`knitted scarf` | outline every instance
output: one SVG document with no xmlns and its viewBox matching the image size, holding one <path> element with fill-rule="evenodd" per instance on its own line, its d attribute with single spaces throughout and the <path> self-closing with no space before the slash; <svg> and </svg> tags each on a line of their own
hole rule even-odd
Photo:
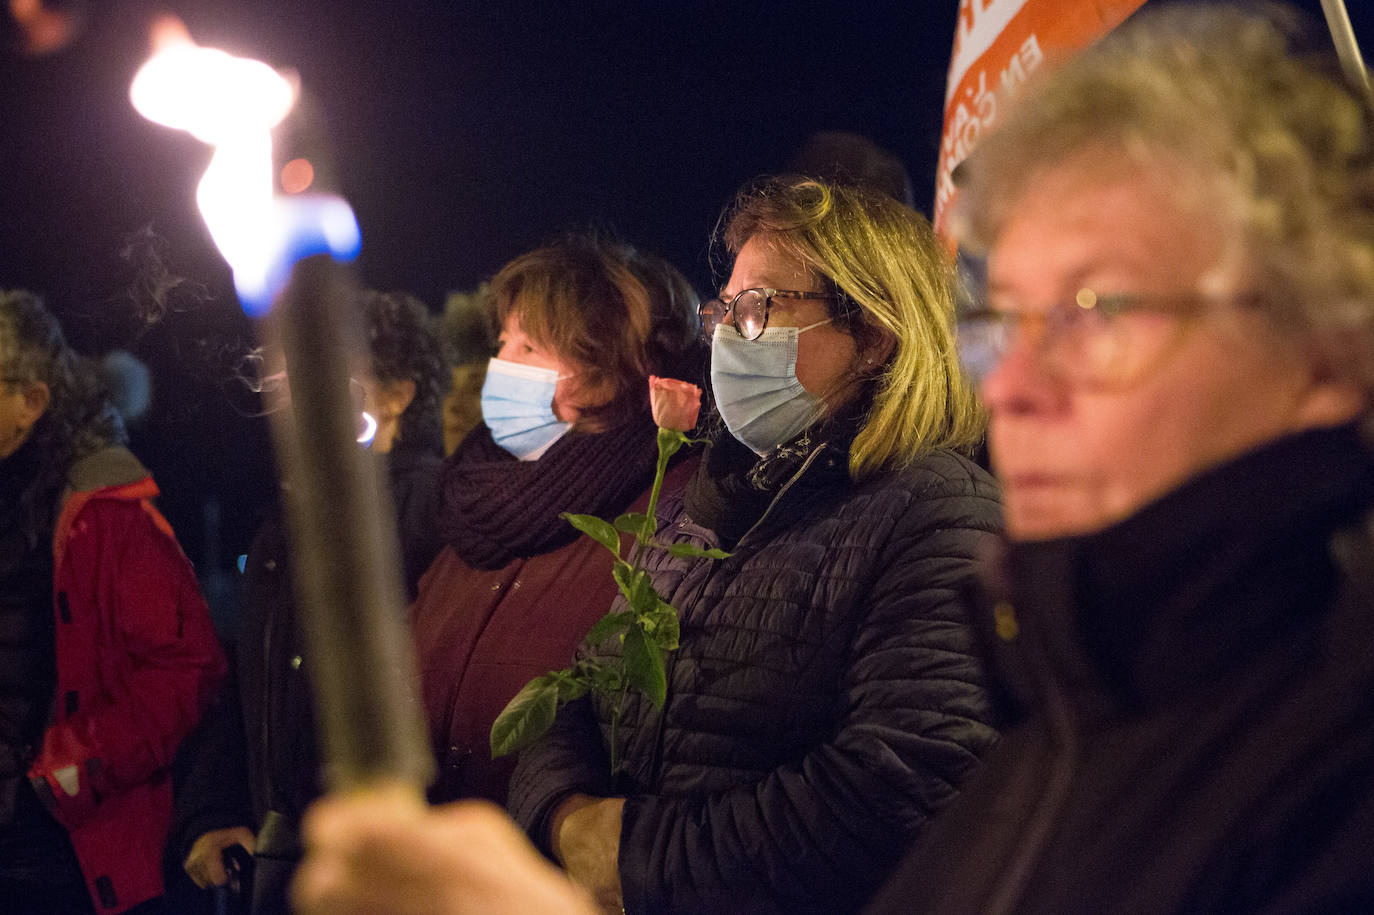
<svg viewBox="0 0 1374 915">
<path fill-rule="evenodd" d="M 565 512 L 596 515 L 611 520 L 651 484 L 657 458 L 656 427 L 647 416 L 603 433 L 568 432 L 536 461 L 520 461 L 495 443 L 488 428 L 482 423 L 465 438 L 443 468 L 439 533 L 465 563 L 477 569 L 498 569 L 513 560 L 548 553 L 575 540 L 579 533 L 558 514 Z"/>
</svg>

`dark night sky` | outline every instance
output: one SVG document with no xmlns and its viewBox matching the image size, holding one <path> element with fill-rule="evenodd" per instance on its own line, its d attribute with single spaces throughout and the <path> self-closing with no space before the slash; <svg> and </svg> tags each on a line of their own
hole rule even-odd
<svg viewBox="0 0 1374 915">
<path fill-rule="evenodd" d="M 678 264 L 703 289 L 712 285 L 706 242 L 719 210 L 743 181 L 778 168 L 809 133 L 826 128 L 863 132 L 904 159 L 912 173 L 919 205 L 928 206 L 957 0 L 817 0 L 813 2 L 666 0 L 518 3 L 304 0 L 165 0 L 199 43 L 295 69 L 324 114 L 340 185 L 358 215 L 365 239 L 358 273 L 367 285 L 410 290 L 436 309 L 448 290 L 471 287 L 513 256 L 571 227 L 605 228 Z M 155 409 L 134 443 L 164 487 L 163 505 L 193 558 L 205 556 L 201 508 L 210 496 L 222 503 L 225 558 L 243 550 L 271 484 L 262 424 L 236 416 L 223 392 L 252 335 L 192 202 L 209 151 L 197 141 L 143 121 L 127 103 L 128 82 L 146 54 L 146 31 L 155 7 L 146 0 L 86 0 L 86 31 L 67 51 L 35 61 L 7 53 L 0 61 L 0 285 L 44 291 L 80 347 L 92 352 L 125 345 L 154 367 Z M 127 290 L 139 272 L 119 254 L 140 230 L 172 273 L 190 280 L 155 324 Z M 1374 3 L 1350 1 L 1367 54 L 1374 43 Z"/>
</svg>

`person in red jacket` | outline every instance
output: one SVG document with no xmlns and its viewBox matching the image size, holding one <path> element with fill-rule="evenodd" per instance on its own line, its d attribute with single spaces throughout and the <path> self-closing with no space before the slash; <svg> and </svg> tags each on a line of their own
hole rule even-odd
<svg viewBox="0 0 1374 915">
<path fill-rule="evenodd" d="M 169 771 L 177 746 L 197 721 L 225 672 L 225 662 L 192 570 L 167 521 L 151 504 L 159 490 L 148 472 L 124 446 L 125 433 L 93 370 L 67 346 L 56 319 L 29 292 L 0 292 L 0 558 L 0 891 L 0 912 L 156 912 L 162 892 L 161 859 L 171 816 L 172 792 Z"/>
</svg>

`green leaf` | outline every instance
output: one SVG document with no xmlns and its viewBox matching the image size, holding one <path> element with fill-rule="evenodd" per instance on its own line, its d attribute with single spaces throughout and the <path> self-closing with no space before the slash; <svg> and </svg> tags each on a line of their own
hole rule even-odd
<svg viewBox="0 0 1374 915">
<path fill-rule="evenodd" d="M 666 697 L 666 677 L 663 654 L 657 644 L 648 639 L 640 626 L 634 624 L 626 633 L 624 646 L 625 674 L 629 684 L 644 693 L 658 708 L 662 708 Z"/>
<path fill-rule="evenodd" d="M 558 689 L 558 702 L 560 706 L 581 697 L 587 693 L 590 687 L 591 678 L 582 662 L 572 668 L 555 671 L 548 674 L 557 681 Z"/>
<path fill-rule="evenodd" d="M 610 612 L 596 622 L 588 632 L 584 641 L 591 646 L 598 646 L 614 635 L 618 634 L 635 618 L 634 611 Z"/>
<path fill-rule="evenodd" d="M 590 687 L 604 697 L 620 691 L 624 684 L 625 676 L 621 664 L 614 666 L 600 667 L 591 673 L 590 680 Z"/>
<path fill-rule="evenodd" d="M 559 516 L 564 518 L 577 529 L 585 533 L 604 546 L 618 558 L 620 554 L 620 540 L 615 528 L 612 524 L 596 516 L 563 512 Z"/>
<path fill-rule="evenodd" d="M 621 591 L 625 596 L 632 610 L 639 614 L 651 611 L 656 605 L 658 597 L 652 586 L 649 574 L 643 570 L 635 570 L 627 563 L 618 563 L 613 570 L 613 575 Z"/>
<path fill-rule="evenodd" d="M 680 621 L 677 611 L 672 605 L 660 600 L 657 607 L 652 616 L 655 622 L 654 640 L 663 651 L 670 651 L 675 649 L 679 646 L 680 632 Z"/>
<path fill-rule="evenodd" d="M 673 543 L 666 547 L 672 556 L 679 558 L 703 557 L 713 559 L 726 559 L 732 554 L 715 548 L 701 548 L 689 543 Z"/>
<path fill-rule="evenodd" d="M 524 748 L 546 733 L 555 719 L 560 691 L 559 679 L 553 673 L 532 679 L 512 698 L 493 724 L 490 735 L 491 757 L 496 758 Z"/>
<path fill-rule="evenodd" d="M 649 576 L 646 572 L 642 579 L 637 583 L 634 594 L 631 599 L 631 604 L 634 611 L 641 616 L 652 613 L 660 602 L 660 597 L 651 585 Z"/>
<path fill-rule="evenodd" d="M 631 599 L 635 581 L 635 573 L 630 564 L 622 561 L 615 564 L 611 573 L 622 594 L 626 597 L 627 601 Z M 637 573 L 642 576 L 644 572 Z"/>
<path fill-rule="evenodd" d="M 614 520 L 614 526 L 617 530 L 634 535 L 641 538 L 647 538 L 652 535 L 653 530 L 647 515 L 638 512 L 622 514 Z"/>
</svg>

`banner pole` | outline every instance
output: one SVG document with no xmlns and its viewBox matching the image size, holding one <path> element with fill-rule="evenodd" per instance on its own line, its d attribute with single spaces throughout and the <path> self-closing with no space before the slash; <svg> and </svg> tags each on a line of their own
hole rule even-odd
<svg viewBox="0 0 1374 915">
<path fill-rule="evenodd" d="M 1320 0 L 1340 63 L 1348 79 L 1360 91 L 1369 107 L 1374 110 L 1374 90 L 1369 73 L 1364 63 L 1344 0 Z"/>
</svg>

